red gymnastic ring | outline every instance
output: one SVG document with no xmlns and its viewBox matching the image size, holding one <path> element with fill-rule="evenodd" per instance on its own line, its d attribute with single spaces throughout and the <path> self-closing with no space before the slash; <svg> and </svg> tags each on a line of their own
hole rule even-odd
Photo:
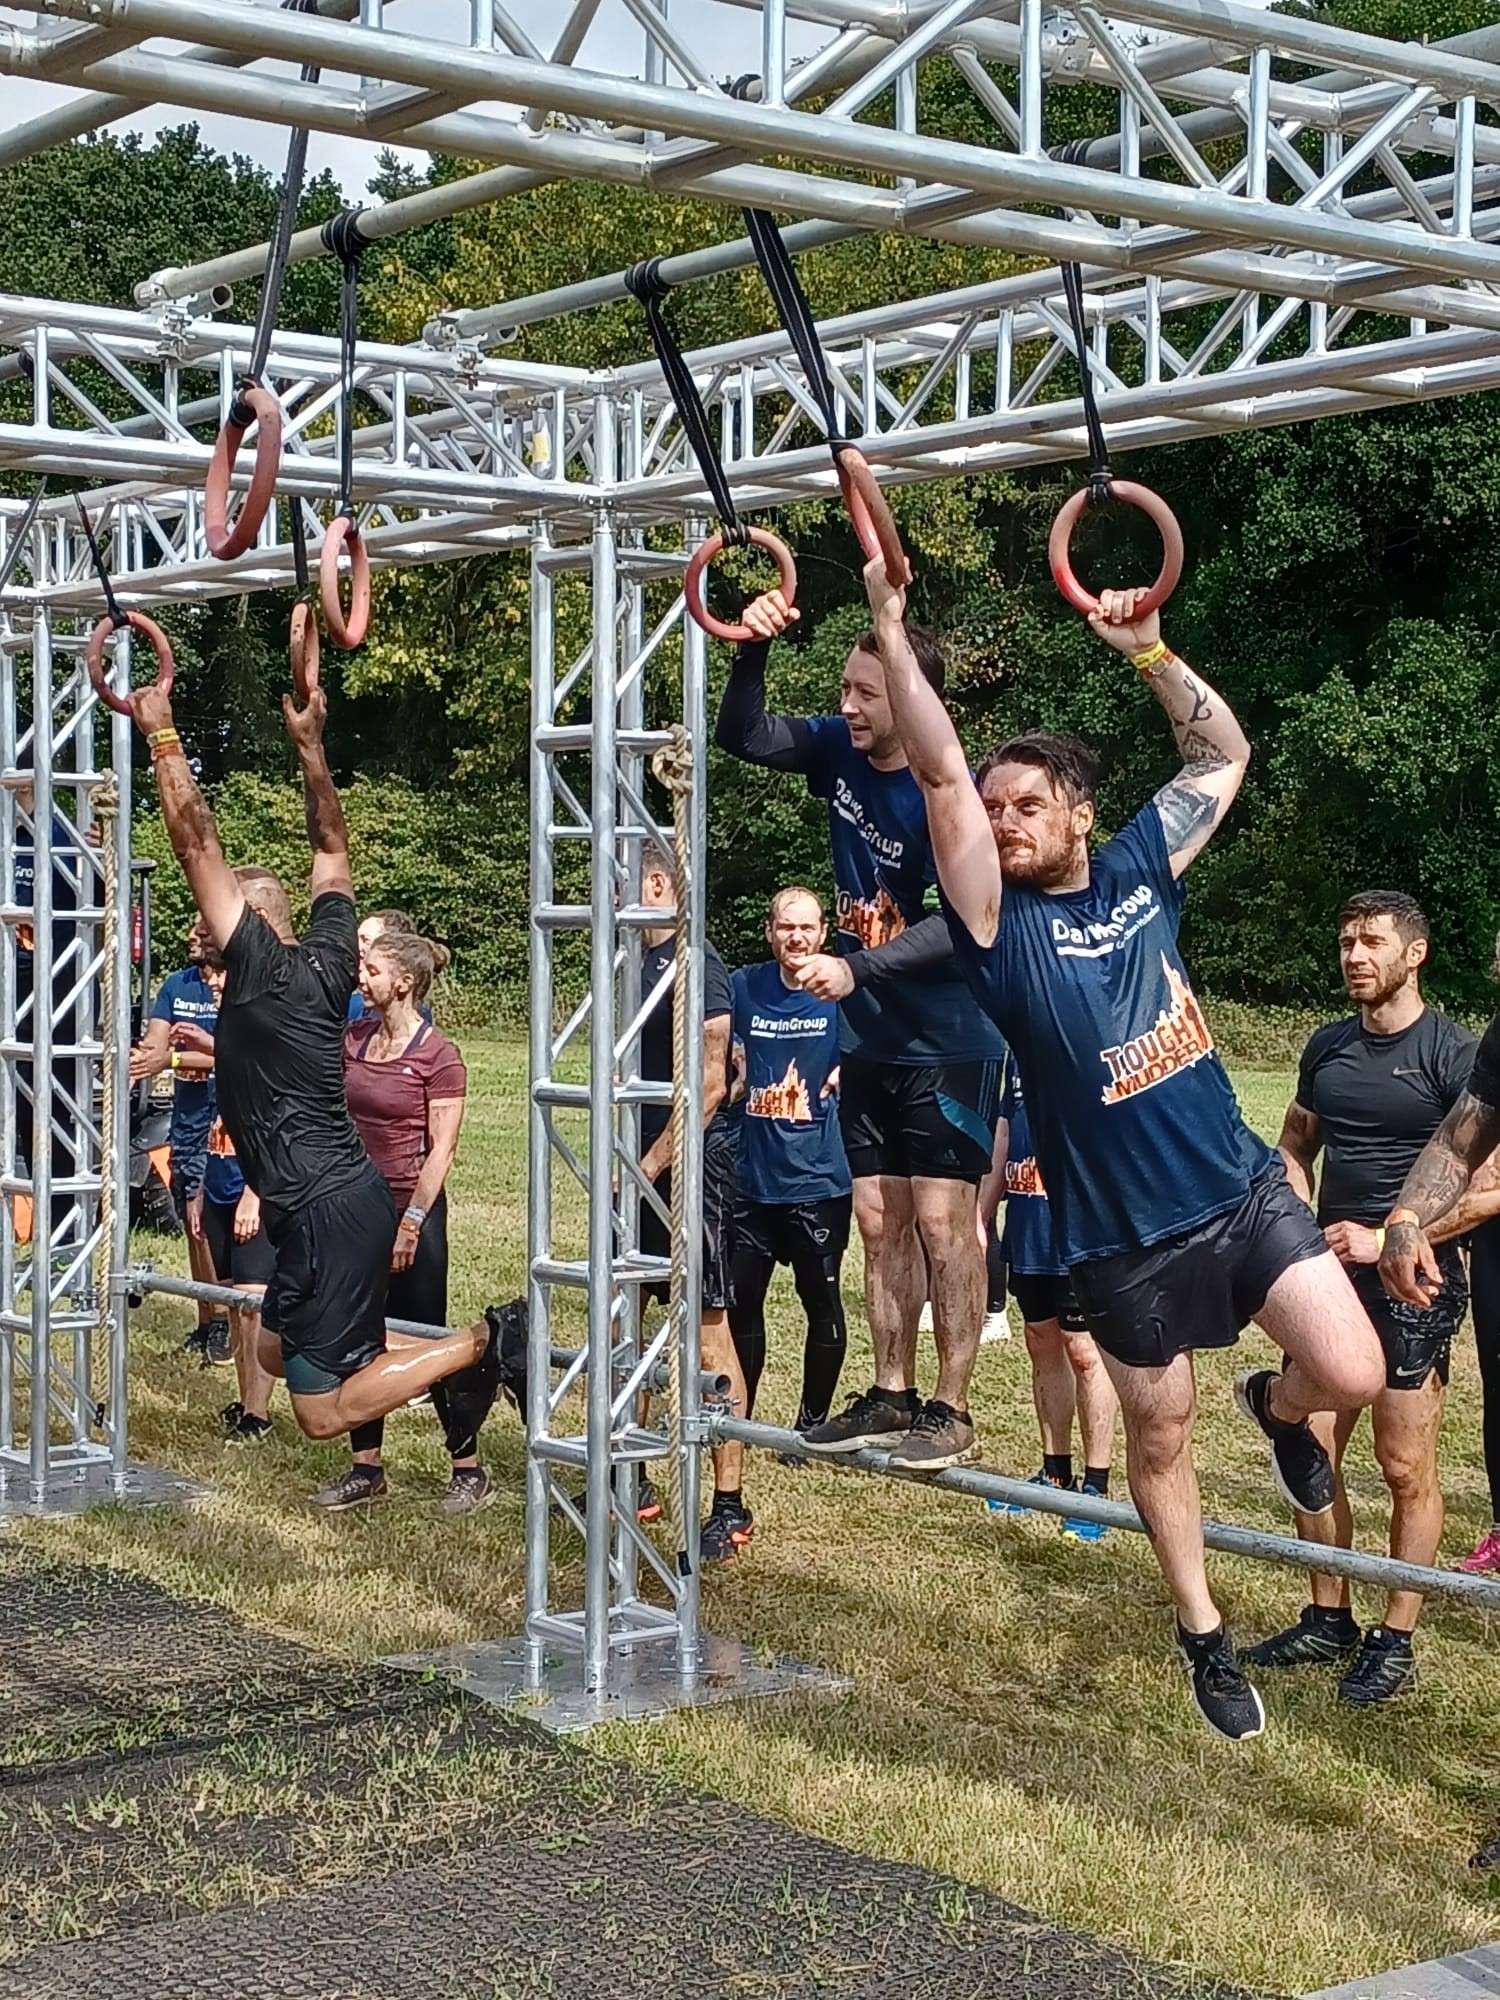
<svg viewBox="0 0 1500 2000">
<path fill-rule="evenodd" d="M 1157 578 L 1137 600 L 1134 615 L 1140 618 L 1159 609 L 1172 593 L 1181 576 L 1184 552 L 1181 529 L 1171 509 L 1161 497 L 1142 485 L 1124 480 L 1111 480 L 1109 490 L 1113 500 L 1139 508 L 1156 524 L 1163 543 L 1163 562 Z M 1049 564 L 1059 591 L 1074 609 L 1086 617 L 1099 609 L 1099 600 L 1079 583 L 1072 566 L 1070 551 L 1071 533 L 1089 501 L 1088 489 L 1082 489 L 1067 499 L 1054 521 L 1048 544 Z"/>
<path fill-rule="evenodd" d="M 710 635 L 728 643 L 741 644 L 757 636 L 745 624 L 729 624 L 716 618 L 706 608 L 703 592 L 703 573 L 725 546 L 724 534 L 715 534 L 700 545 L 688 563 L 683 585 L 686 608 L 696 623 Z M 778 586 L 788 606 L 794 603 L 797 580 L 795 561 L 788 547 L 771 532 L 752 526 L 746 531 L 749 543 L 768 552 L 777 562 L 780 573 Z"/>
<path fill-rule="evenodd" d="M 227 419 L 216 441 L 206 480 L 204 498 L 205 536 L 210 551 L 217 559 L 230 560 L 252 547 L 273 498 L 281 460 L 282 410 L 278 400 L 261 386 L 252 383 L 238 392 L 237 400 L 253 415 L 257 425 L 256 457 L 248 491 L 232 528 L 228 522 L 230 479 L 239 448 L 250 425 Z"/>
<path fill-rule="evenodd" d="M 340 514 L 330 523 L 323 542 L 320 558 L 320 591 L 325 625 L 334 644 L 343 650 L 353 650 L 364 642 L 368 627 L 371 601 L 370 560 L 357 526 L 348 514 Z M 342 608 L 338 554 L 347 547 L 350 560 L 350 603 L 347 616 Z"/>
<path fill-rule="evenodd" d="M 134 710 L 129 696 L 119 694 L 109 685 L 105 665 L 105 647 L 117 628 L 108 616 L 97 622 L 90 635 L 86 655 L 87 670 L 97 694 L 114 712 L 134 718 Z M 171 694 L 175 668 L 169 641 L 160 627 L 144 614 L 132 611 L 125 615 L 128 626 L 150 642 L 157 664 L 156 686 L 163 694 Z"/>
<path fill-rule="evenodd" d="M 312 604 L 301 599 L 292 609 L 289 632 L 289 649 L 292 678 L 299 700 L 305 704 L 319 683 L 320 647 L 316 618 Z"/>
<path fill-rule="evenodd" d="M 894 588 L 904 588 L 911 579 L 910 566 L 888 503 L 863 454 L 850 445 L 839 449 L 836 461 L 840 486 L 851 521 L 868 562 L 880 554 L 884 557 L 887 582 Z"/>
</svg>

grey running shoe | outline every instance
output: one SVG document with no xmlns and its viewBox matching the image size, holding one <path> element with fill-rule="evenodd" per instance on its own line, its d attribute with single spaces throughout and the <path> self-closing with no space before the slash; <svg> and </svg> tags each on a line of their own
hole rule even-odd
<svg viewBox="0 0 1500 2000">
<path fill-rule="evenodd" d="M 1303 1608 L 1297 1624 L 1241 1651 L 1240 1658 L 1249 1665 L 1278 1668 L 1306 1665 L 1333 1665 L 1346 1659 L 1360 1647 L 1361 1629 L 1347 1613 L 1341 1618 L 1323 1611 L 1318 1606 L 1308 1605 Z"/>
<path fill-rule="evenodd" d="M 383 1468 L 354 1464 L 340 1480 L 312 1496 L 312 1504 L 329 1512 L 344 1511 L 385 1499 L 388 1495 L 388 1486 Z"/>
<path fill-rule="evenodd" d="M 204 1330 L 205 1338 L 204 1351 L 205 1365 L 229 1365 L 233 1359 L 230 1330 L 227 1318 L 220 1316 L 210 1320 Z"/>
<path fill-rule="evenodd" d="M 890 1446 L 907 1433 L 919 1413 L 914 1395 L 904 1398 L 897 1393 L 874 1388 L 849 1397 L 843 1410 L 822 1423 L 811 1427 L 801 1434 L 808 1452 L 834 1454 L 866 1448 Z"/>
<path fill-rule="evenodd" d="M 924 1473 L 932 1473 L 975 1460 L 980 1454 L 971 1415 L 933 1398 L 924 1405 L 906 1435 L 891 1452 L 889 1462 L 893 1469 Z"/>
<path fill-rule="evenodd" d="M 1311 1516 L 1331 1512 L 1337 1495 L 1332 1462 L 1306 1422 L 1289 1423 L 1275 1418 L 1270 1412 L 1269 1393 L 1276 1378 L 1271 1370 L 1247 1371 L 1236 1380 L 1234 1392 L 1238 1408 L 1271 1440 L 1273 1477 L 1281 1496 L 1295 1509 Z"/>
<path fill-rule="evenodd" d="M 1214 1633 L 1201 1635 L 1186 1634 L 1179 1627 L 1178 1636 L 1191 1680 L 1195 1704 L 1207 1725 L 1220 1735 L 1237 1742 L 1260 1735 L 1266 1722 L 1260 1697 L 1241 1670 L 1228 1631 L 1221 1625 Z"/>
<path fill-rule="evenodd" d="M 1362 1647 L 1338 1689 L 1339 1700 L 1347 1705 L 1372 1706 L 1390 1700 L 1415 1688 L 1417 1665 L 1409 1634 L 1377 1626 L 1366 1633 Z"/>
<path fill-rule="evenodd" d="M 486 1508 L 497 1498 L 497 1490 L 486 1472 L 481 1468 L 455 1468 L 439 1503 L 441 1512 L 450 1516 L 464 1516 L 473 1514 Z"/>
</svg>

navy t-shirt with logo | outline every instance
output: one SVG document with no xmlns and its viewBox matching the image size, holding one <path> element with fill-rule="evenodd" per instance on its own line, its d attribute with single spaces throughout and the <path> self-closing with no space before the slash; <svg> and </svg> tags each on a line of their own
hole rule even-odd
<svg viewBox="0 0 1500 2000">
<path fill-rule="evenodd" d="M 1153 801 L 1092 857 L 1087 888 L 1055 895 L 1007 884 L 996 940 L 981 948 L 952 907 L 947 910 L 956 952 L 984 1009 L 1009 1041 L 1023 1080 L 1032 1081 L 1031 1127 L 1064 1262 L 1071 1266 L 1163 1241 L 1236 1207 L 1273 1155 L 1247 1127 L 1177 949 L 1183 890 L 1173 879 L 1159 815 Z"/>
<path fill-rule="evenodd" d="M 218 1009 L 214 994 L 197 966 L 191 965 L 169 975 L 161 984 L 151 1009 L 150 1018 L 174 1025 L 198 1026 L 211 1036 L 215 1033 Z M 180 1072 L 174 1077 L 170 1131 L 174 1152 L 202 1152 L 216 1111 L 213 1074 Z"/>
<path fill-rule="evenodd" d="M 827 801 L 836 892 L 835 927 L 843 950 L 877 949 L 925 916 L 924 899 L 935 878 L 923 796 L 909 768 L 881 772 L 851 743 L 848 726 L 841 716 L 809 718 L 808 790 Z M 916 978 L 885 981 L 854 989 L 841 1003 L 841 1047 L 844 1052 L 903 1066 L 1002 1059 L 1005 1047 L 992 1025 L 974 1005 L 956 959 Z"/>
<path fill-rule="evenodd" d="M 1009 1126 L 1003 1193 L 1005 1205 L 1002 1251 L 1009 1269 L 1021 1275 L 1064 1276 L 1067 1270 L 1058 1247 L 1047 1189 L 1035 1155 L 1022 1083 L 1015 1062 L 1010 1063 L 998 1113 Z"/>
<path fill-rule="evenodd" d="M 738 971 L 733 976 L 733 1034 L 745 1051 L 747 1074 L 740 1145 L 739 1188 L 754 1203 L 782 1205 L 810 1203 L 848 1194 L 853 1186 L 840 1132 L 836 1093 L 823 1091 L 839 1061 L 838 1005 L 786 985 L 779 965 L 773 961 Z"/>
</svg>

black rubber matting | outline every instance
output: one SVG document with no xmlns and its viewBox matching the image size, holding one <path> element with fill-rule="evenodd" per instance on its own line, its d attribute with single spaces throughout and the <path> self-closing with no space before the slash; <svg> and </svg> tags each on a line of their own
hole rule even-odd
<svg viewBox="0 0 1500 2000">
<path fill-rule="evenodd" d="M 129 1578 L 0 1549 L 0 2000 L 533 2000 L 545 1996 L 832 2000 L 1244 2000 L 1222 1986 L 1171 1975 L 942 1876 L 853 1854 L 718 1799 L 695 1796 L 408 1675 L 349 1667 Z"/>
</svg>

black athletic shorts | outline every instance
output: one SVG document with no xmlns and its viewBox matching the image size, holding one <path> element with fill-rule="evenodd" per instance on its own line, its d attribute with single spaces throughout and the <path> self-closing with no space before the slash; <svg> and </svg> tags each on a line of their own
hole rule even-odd
<svg viewBox="0 0 1500 2000">
<path fill-rule="evenodd" d="M 1065 1275 L 1023 1273 L 1012 1269 L 1009 1275 L 1011 1293 L 1026 1324 L 1037 1324 L 1056 1319 L 1064 1333 L 1084 1333 L 1089 1330 L 1087 1321 L 1080 1310 L 1070 1279 Z"/>
<path fill-rule="evenodd" d="M 1468 1308 L 1468 1283 L 1456 1243 L 1437 1245 L 1435 1252 L 1445 1285 L 1432 1304 L 1421 1308 L 1391 1298 L 1380 1281 L 1377 1265 L 1353 1265 L 1345 1268 L 1380 1340 L 1386 1363 L 1386 1387 L 1391 1390 L 1421 1389 L 1434 1371 L 1444 1386 L 1449 1380 L 1452 1341 Z"/>
<path fill-rule="evenodd" d="M 734 1150 L 731 1144 L 718 1143 L 705 1147 L 703 1166 L 703 1220 L 704 1240 L 701 1297 L 702 1311 L 726 1311 L 730 1296 L 729 1268 L 733 1239 L 733 1221 L 736 1193 Z M 662 1258 L 670 1257 L 670 1232 L 643 1199 L 639 1214 L 639 1247 L 644 1255 Z M 670 1209 L 671 1197 L 670 1168 L 654 1184 L 664 1204 Z M 663 1284 L 642 1286 L 642 1298 L 668 1299 L 669 1286 Z"/>
<path fill-rule="evenodd" d="M 1309 1208 L 1292 1192 L 1278 1158 L 1253 1179 L 1241 1204 L 1189 1231 L 1153 1245 L 1073 1266 L 1070 1276 L 1080 1309 L 1101 1350 L 1128 1366 L 1161 1367 L 1183 1351 L 1230 1346 L 1260 1310 L 1273 1284 L 1292 1265 L 1330 1252 Z"/>
<path fill-rule="evenodd" d="M 736 1256 L 747 1255 L 800 1269 L 812 1266 L 818 1268 L 826 1282 L 836 1287 L 849 1237 L 852 1212 L 852 1195 L 847 1194 L 807 1203 L 771 1204 L 740 1200 L 734 1215 L 734 1249 Z"/>
<path fill-rule="evenodd" d="M 840 1125 L 851 1172 L 855 1178 L 877 1177 L 950 1179 L 977 1184 L 990 1169 L 1003 1065 L 998 1059 L 910 1067 L 848 1054 L 841 1059 L 839 1093 Z"/>
<path fill-rule="evenodd" d="M 274 1275 L 276 1258 L 263 1224 L 249 1241 L 237 1241 L 233 1232 L 237 1203 L 219 1204 L 205 1197 L 202 1211 L 204 1235 L 210 1249 L 218 1283 L 230 1285 L 268 1285 Z"/>
<path fill-rule="evenodd" d="M 388 1279 L 396 1226 L 394 1203 L 384 1179 L 372 1172 L 369 1178 L 288 1211 L 262 1210 L 275 1254 L 275 1269 L 263 1304 L 263 1324 L 281 1337 L 288 1391 L 304 1395 L 330 1392 L 385 1350 Z"/>
</svg>

